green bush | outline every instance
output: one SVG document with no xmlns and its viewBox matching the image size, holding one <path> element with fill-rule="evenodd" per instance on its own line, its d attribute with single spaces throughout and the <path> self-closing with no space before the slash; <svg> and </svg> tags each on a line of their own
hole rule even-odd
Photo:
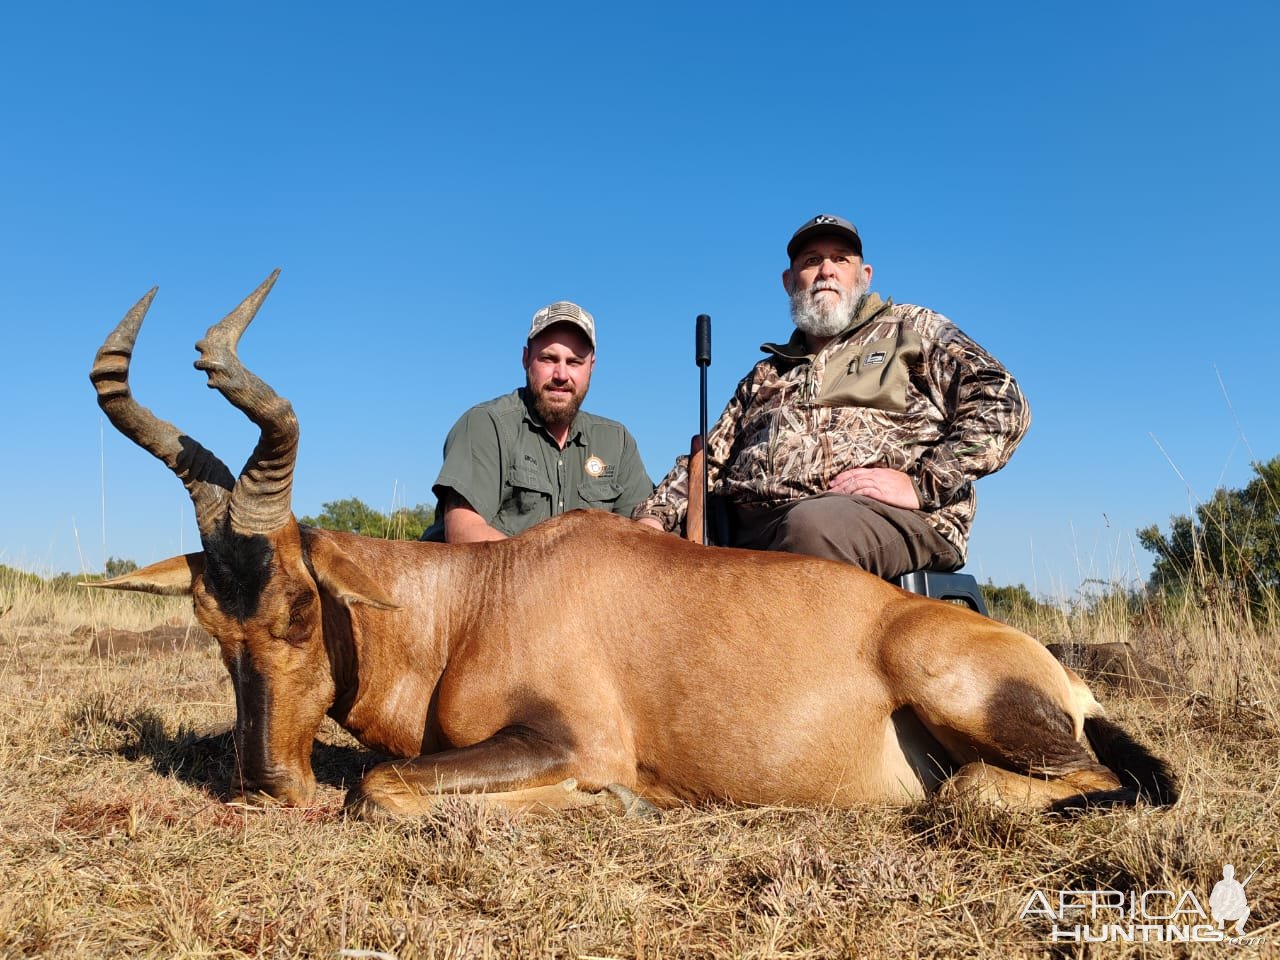
<svg viewBox="0 0 1280 960">
<path fill-rule="evenodd" d="M 1172 517 L 1167 535 L 1153 525 L 1136 532 L 1141 545 L 1156 556 L 1149 587 L 1156 593 L 1184 597 L 1208 604 L 1223 604 L 1233 609 L 1271 617 L 1277 613 L 1277 596 L 1280 591 L 1280 456 L 1265 463 L 1253 463 L 1254 478 L 1241 490 L 1218 489 L 1209 500 L 1195 507 L 1194 517 L 1180 515 Z"/>
<path fill-rule="evenodd" d="M 321 513 L 314 517 L 308 516 L 300 518 L 300 523 L 331 530 L 356 533 L 367 536 L 386 539 L 416 540 L 434 521 L 434 509 L 422 504 L 410 508 L 400 508 L 388 514 L 375 510 L 355 497 L 341 500 L 323 503 Z"/>
</svg>

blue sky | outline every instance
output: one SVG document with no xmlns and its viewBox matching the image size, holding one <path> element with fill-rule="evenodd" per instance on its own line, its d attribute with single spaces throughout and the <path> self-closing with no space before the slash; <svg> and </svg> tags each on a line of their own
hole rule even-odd
<svg viewBox="0 0 1280 960">
<path fill-rule="evenodd" d="M 0 480 L 0 563 L 44 571 L 101 568 L 108 554 L 146 563 L 198 545 L 189 499 L 167 469 L 116 434 L 98 411 L 86 374 L 101 339 L 139 295 L 161 286 L 135 354 L 132 383 L 139 399 L 239 468 L 257 436 L 192 367 L 195 340 L 277 265 L 283 276 L 240 347 L 247 364 L 293 402 L 303 427 L 294 503 L 298 515 L 351 495 L 381 508 L 428 501 L 446 430 L 466 407 L 517 386 L 521 343 L 532 311 L 552 299 L 571 298 L 597 314 L 600 350 L 588 408 L 627 422 L 656 481 L 697 427 L 698 378 L 692 355 L 694 315 L 713 316 L 712 416 L 756 358 L 759 343 L 787 336 L 789 320 L 779 277 L 790 232 L 816 212 L 842 213 L 859 225 L 880 293 L 945 313 L 1014 371 L 1031 401 L 1035 423 L 1009 467 L 982 482 L 969 569 L 980 577 L 1069 598 L 1086 579 L 1134 579 L 1150 565 L 1132 532 L 1187 510 L 1217 486 L 1247 483 L 1250 461 L 1280 454 L 1280 419 L 1275 414 L 1280 117 L 1275 4 L 911 4 L 491 5 L 480 11 L 415 4 L 52 4 L 11 5 L 0 22 L 4 146 L 0 162 L 0 319 L 8 348 L 0 388 L 7 444 Z"/>
</svg>

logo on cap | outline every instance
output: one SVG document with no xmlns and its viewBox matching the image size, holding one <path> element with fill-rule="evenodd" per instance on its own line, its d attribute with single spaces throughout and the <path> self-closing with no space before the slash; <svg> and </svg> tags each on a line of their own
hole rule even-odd
<svg viewBox="0 0 1280 960">
<path fill-rule="evenodd" d="M 579 328 L 586 336 L 594 350 L 596 344 L 594 319 L 591 314 L 576 304 L 568 301 L 558 301 L 540 309 L 534 314 L 526 340 L 531 340 L 548 328 L 559 323 L 568 323 Z"/>
<path fill-rule="evenodd" d="M 787 246 L 788 259 L 793 260 L 803 247 L 811 238 L 821 235 L 839 235 L 849 242 L 853 250 L 858 256 L 862 256 L 862 243 L 856 228 L 853 223 L 841 217 L 828 214 L 820 214 L 805 223 L 795 232 Z"/>
</svg>

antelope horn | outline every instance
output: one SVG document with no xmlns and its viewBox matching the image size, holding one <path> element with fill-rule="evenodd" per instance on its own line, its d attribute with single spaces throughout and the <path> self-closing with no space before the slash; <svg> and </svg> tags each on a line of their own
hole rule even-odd
<svg viewBox="0 0 1280 960">
<path fill-rule="evenodd" d="M 201 356 L 194 366 L 208 375 L 208 385 L 218 391 L 261 429 L 260 440 L 243 468 L 230 497 L 229 514 L 233 531 L 244 534 L 269 533 L 291 520 L 291 489 L 299 436 L 298 422 L 290 404 L 244 366 L 236 352 L 239 339 L 260 308 L 279 274 L 278 268 L 238 306 L 208 330 L 204 338 L 195 345 Z"/>
<path fill-rule="evenodd" d="M 128 375 L 133 348 L 141 325 L 158 288 L 153 287 L 123 318 L 96 354 L 90 377 L 97 393 L 99 406 L 122 434 L 165 463 L 182 481 L 193 501 L 198 528 L 202 537 L 210 533 L 226 512 L 234 482 L 229 469 L 212 453 L 170 423 L 158 418 L 134 399 L 129 388 Z"/>
</svg>

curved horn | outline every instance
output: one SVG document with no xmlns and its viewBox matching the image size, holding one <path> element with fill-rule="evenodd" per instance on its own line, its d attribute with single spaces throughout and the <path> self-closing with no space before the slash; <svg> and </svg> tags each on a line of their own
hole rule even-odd
<svg viewBox="0 0 1280 960">
<path fill-rule="evenodd" d="M 98 350 L 90 375 L 102 410 L 121 433 L 165 463 L 182 481 L 193 501 L 198 528 L 202 536 L 209 534 L 226 511 L 234 481 L 228 468 L 212 453 L 170 423 L 159 419 L 132 397 L 128 382 L 130 361 L 138 332 L 158 288 L 153 287 L 124 317 Z"/>
<path fill-rule="evenodd" d="M 299 436 L 298 422 L 290 404 L 244 366 L 236 352 L 239 339 L 266 298 L 279 274 L 278 268 L 238 306 L 208 330 L 204 338 L 195 345 L 201 356 L 194 366 L 207 373 L 209 386 L 217 390 L 261 429 L 260 441 L 242 470 L 231 495 L 229 511 L 232 528 L 236 533 L 251 534 L 269 533 L 291 520 L 291 489 Z"/>
</svg>

